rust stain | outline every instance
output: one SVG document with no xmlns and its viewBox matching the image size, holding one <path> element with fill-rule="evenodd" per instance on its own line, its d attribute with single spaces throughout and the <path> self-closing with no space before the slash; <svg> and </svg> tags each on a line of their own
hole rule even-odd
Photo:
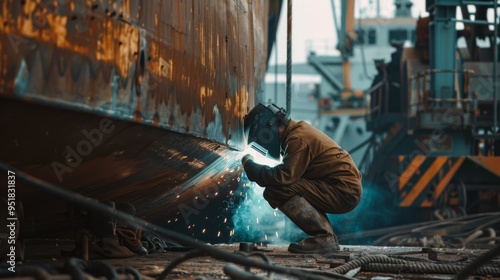
<svg viewBox="0 0 500 280">
<path fill-rule="evenodd" d="M 247 111 L 247 107 L 248 109 L 250 105 L 249 102 L 249 92 L 248 94 L 247 89 L 244 85 L 235 95 L 235 105 L 232 113 L 240 119 L 241 119 L 248 113 Z"/>
<path fill-rule="evenodd" d="M 225 137 L 217 140 L 222 144 L 243 148 L 242 118 L 255 103 L 255 95 L 265 74 L 268 3 L 264 0 L 254 1 L 217 1 L 210 5 L 197 1 L 143 1 L 137 0 L 109 1 L 105 0 L 69 1 L 28 0 L 21 3 L 14 0 L 2 1 L 2 10 L 0 14 L 0 94 L 14 96 L 14 85 L 19 85 L 15 95 L 24 99 L 43 100 L 82 110 L 101 111 L 113 116 L 207 138 L 206 130 L 210 123 L 218 122 Z M 12 47 L 12 39 L 17 39 L 18 49 Z M 218 114 L 214 114 L 213 109 L 218 108 Z"/>
<path fill-rule="evenodd" d="M 140 98 L 137 99 L 136 107 L 134 113 L 134 122 L 142 122 L 142 117 L 140 109 L 141 108 L 140 103 Z"/>
</svg>

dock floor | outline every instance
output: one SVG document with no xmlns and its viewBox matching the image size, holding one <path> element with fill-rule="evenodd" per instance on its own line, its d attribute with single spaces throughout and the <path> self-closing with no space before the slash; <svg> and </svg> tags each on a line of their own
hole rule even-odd
<svg viewBox="0 0 500 280">
<path fill-rule="evenodd" d="M 277 266 L 313 272 L 324 279 L 343 279 L 334 277 L 334 273 L 342 274 L 345 279 L 454 279 L 455 275 L 467 265 L 486 253 L 487 249 L 458 249 L 407 247 L 343 246 L 339 252 L 323 255 L 303 254 L 292 254 L 287 251 L 287 245 L 275 245 L 251 244 L 250 250 L 244 252 L 240 251 L 240 243 L 235 244 L 220 244 L 211 246 L 226 252 L 245 256 L 259 262 L 268 257 L 269 263 Z M 60 250 L 70 250 L 74 247 L 71 240 L 32 240 L 26 242 L 26 259 L 24 264 L 16 264 L 17 278 L 22 277 L 26 279 L 40 279 L 32 272 L 23 272 L 24 268 L 36 266 L 46 269 L 50 276 L 59 279 L 71 279 L 62 268 L 68 259 L 60 254 Z M 217 259 L 209 255 L 200 255 L 179 264 L 168 275 L 167 279 L 270 279 L 268 272 L 255 268 L 249 269 L 254 278 L 232 277 L 223 268 L 236 269 L 238 275 L 244 272 L 244 266 L 237 264 L 232 266 L 230 261 Z M 131 267 L 139 271 L 144 279 L 157 279 L 164 269 L 175 260 L 183 256 L 192 249 L 178 247 L 166 252 L 155 252 L 148 255 L 117 259 L 101 259 L 95 261 L 107 264 L 118 271 L 126 267 Z M 500 279 L 500 262 L 497 258 L 485 263 L 482 272 L 474 274 L 474 279 Z M 274 274 L 271 279 L 302 279 L 304 277 L 290 277 L 292 275 Z M 353 269 L 345 268 L 347 263 L 352 263 L 356 259 L 360 262 L 365 262 L 360 269 L 355 264 Z M 134 279 L 130 274 L 120 274 L 120 279 Z M 60 269 L 52 275 L 50 267 Z M 1 278 L 9 275 L 3 274 Z"/>
</svg>

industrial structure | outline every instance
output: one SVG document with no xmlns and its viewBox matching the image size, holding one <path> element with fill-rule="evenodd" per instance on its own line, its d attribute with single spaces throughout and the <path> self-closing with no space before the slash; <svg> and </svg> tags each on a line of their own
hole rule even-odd
<svg viewBox="0 0 500 280">
<path fill-rule="evenodd" d="M 366 179 L 389 191 L 391 199 L 387 203 L 411 210 L 404 213 L 414 213 L 415 220 L 424 220 L 454 217 L 473 213 L 495 211 L 499 209 L 497 187 L 500 183 L 500 141 L 498 128 L 498 70 L 497 1 L 427 1 L 426 6 L 429 16 L 418 20 L 415 47 L 409 48 L 396 48 L 392 62 L 376 64 L 379 74 L 373 87 L 369 90 L 370 104 L 367 126 L 373 133 L 368 149 L 360 165 L 364 172 Z M 458 47 L 457 40 L 463 38 L 467 44 L 463 47 Z M 463 30 L 456 30 L 456 22 L 464 23 Z M 463 19 L 456 19 L 457 10 L 461 11 Z M 481 40 L 486 40 L 486 46 L 479 45 Z"/>
</svg>

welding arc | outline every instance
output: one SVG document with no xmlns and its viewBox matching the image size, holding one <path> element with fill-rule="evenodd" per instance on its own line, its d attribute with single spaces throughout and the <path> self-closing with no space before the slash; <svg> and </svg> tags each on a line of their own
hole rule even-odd
<svg viewBox="0 0 500 280">
<path fill-rule="evenodd" d="M 49 193 L 66 201 L 88 209 L 109 217 L 141 227 L 146 230 L 154 232 L 158 232 L 180 243 L 195 247 L 216 259 L 227 261 L 249 267 L 259 268 L 268 271 L 272 271 L 281 274 L 285 274 L 299 277 L 301 279 L 348 279 L 353 280 L 353 278 L 342 275 L 333 275 L 328 278 L 312 273 L 305 272 L 297 269 L 268 264 L 260 261 L 249 258 L 240 254 L 230 253 L 214 247 L 185 235 L 161 227 L 107 206 L 94 199 L 75 193 L 52 184 L 48 182 L 32 176 L 5 163 L 0 160 L 0 170 L 7 172 L 15 172 L 16 178 L 39 190 Z"/>
</svg>

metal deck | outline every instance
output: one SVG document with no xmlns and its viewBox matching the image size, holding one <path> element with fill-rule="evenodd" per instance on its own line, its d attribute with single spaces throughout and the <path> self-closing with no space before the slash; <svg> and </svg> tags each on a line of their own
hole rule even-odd
<svg viewBox="0 0 500 280">
<path fill-rule="evenodd" d="M 327 279 L 341 279 L 332 276 L 334 272 L 348 276 L 343 279 L 456 279 L 454 271 L 458 271 L 487 251 L 483 249 L 437 249 L 414 247 L 341 246 L 341 251 L 333 254 L 323 255 L 295 255 L 287 252 L 287 245 L 266 245 L 253 243 L 251 248 L 246 252 L 240 251 L 240 244 L 212 245 L 219 249 L 231 253 L 244 254 L 257 261 L 267 258 L 274 265 L 313 272 L 320 273 Z M 267 272 L 256 269 L 249 270 L 255 278 L 243 278 L 243 266 L 234 266 L 226 261 L 221 261 L 207 255 L 203 255 L 188 260 L 175 267 L 168 275 L 167 279 L 269 279 Z M 126 267 L 132 267 L 138 270 L 145 279 L 152 278 L 157 279 L 163 270 L 174 260 L 186 254 L 189 248 L 176 247 L 174 251 L 158 252 L 145 256 L 139 256 L 122 259 L 108 259 L 99 261 L 110 265 L 118 271 Z M 73 246 L 72 241 L 66 240 L 29 240 L 27 244 L 25 267 L 35 265 L 42 269 L 41 263 L 49 274 L 49 268 L 61 268 L 68 259 L 60 256 L 60 250 L 70 250 Z M 490 274 L 500 272 L 499 260 L 493 260 L 481 268 L 474 279 L 490 279 L 499 278 L 500 274 Z M 23 276 L 23 266 L 17 264 L 18 276 L 34 279 L 37 274 L 32 271 L 25 271 Z M 62 273 L 51 274 L 49 278 L 68 279 L 69 275 Z M 298 279 L 288 275 L 274 274 L 272 279 Z M 229 270 L 236 267 L 241 268 L 238 272 L 240 276 L 231 278 Z M 363 264 L 360 268 L 352 263 L 354 259 Z M 120 279 L 127 279 L 125 275 L 120 275 Z M 351 264 L 350 269 L 345 263 Z"/>
</svg>

